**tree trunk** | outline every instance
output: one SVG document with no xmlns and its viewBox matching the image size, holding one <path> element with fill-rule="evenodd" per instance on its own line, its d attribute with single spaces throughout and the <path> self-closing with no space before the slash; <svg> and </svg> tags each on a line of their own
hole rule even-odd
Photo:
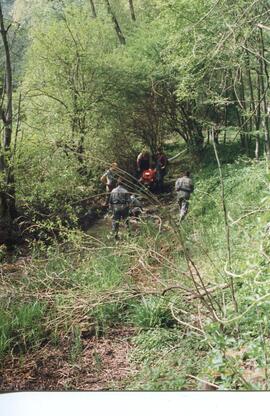
<svg viewBox="0 0 270 416">
<path fill-rule="evenodd" d="M 210 130 L 211 129 L 207 128 L 207 145 L 209 145 L 210 141 Z"/>
<path fill-rule="evenodd" d="M 258 160 L 259 158 L 259 153 L 260 137 L 258 131 L 260 127 L 260 99 L 261 101 L 260 92 L 260 82 L 258 82 L 258 101 L 256 106 L 255 99 L 254 90 L 252 81 L 251 70 L 249 53 L 246 49 L 247 70 L 248 74 L 248 81 L 250 93 L 251 103 L 251 109 L 253 114 L 252 118 L 254 121 L 254 123 L 256 131 L 255 154 L 255 159 Z"/>
<path fill-rule="evenodd" d="M 136 21 L 136 18 L 134 9 L 133 0 L 129 0 L 129 6 L 131 15 L 131 19 L 134 21 Z"/>
<path fill-rule="evenodd" d="M 89 0 L 90 2 L 91 9 L 92 13 L 92 17 L 95 18 L 97 17 L 95 5 L 93 0 Z"/>
<path fill-rule="evenodd" d="M 5 70 L 5 87 L 6 105 L 2 104 L 2 108 L 0 108 L 0 112 L 3 124 L 3 133 L 1 147 L 0 172 L 2 172 L 4 179 L 4 189 L 1 190 L 0 195 L 0 242 L 11 238 L 13 227 L 13 221 L 17 214 L 15 200 L 15 183 L 11 160 L 11 154 L 12 124 L 12 74 L 10 52 L 7 35 L 8 29 L 5 28 L 1 2 L 0 3 L 0 31 L 4 48 Z"/>
<path fill-rule="evenodd" d="M 244 133 L 244 145 L 247 155 L 249 155 L 249 139 L 248 124 L 248 120 L 246 115 L 247 111 L 247 105 L 245 97 L 245 87 L 242 70 L 240 70 L 240 91 L 242 107 L 242 110 L 244 113 L 241 118 L 242 118 L 242 126 Z"/>
<path fill-rule="evenodd" d="M 192 113 L 192 109 L 194 105 L 193 103 L 186 103 L 179 104 L 179 108 L 182 115 L 182 119 L 183 127 L 185 134 L 187 138 L 187 146 L 190 152 L 196 154 L 200 154 L 203 147 L 204 140 L 203 131 L 201 123 L 197 121 Z"/>
<path fill-rule="evenodd" d="M 256 160 L 260 159 L 259 158 L 260 142 L 260 135 L 259 131 L 261 123 L 261 89 L 260 76 L 258 71 L 257 73 L 257 96 L 256 115 L 256 131 L 257 131 L 256 135 L 256 139 L 255 156 Z"/>
<path fill-rule="evenodd" d="M 262 72 L 261 79 L 261 90 L 263 101 L 263 107 L 264 113 L 263 120 L 264 130 L 265 146 L 265 150 L 268 161 L 270 160 L 270 141 L 269 120 L 269 116 L 267 98 L 267 92 L 269 88 L 269 78 L 268 67 L 267 62 L 265 58 L 265 48 L 264 44 L 263 31 L 261 26 L 259 26 L 260 31 L 261 49 L 261 68 Z M 265 85 L 263 73 L 264 73 L 266 80 L 266 87 Z"/>
<path fill-rule="evenodd" d="M 119 41 L 121 45 L 125 45 L 126 43 L 126 41 L 121 29 L 115 15 L 113 11 L 110 3 L 109 0 L 105 0 L 105 3 L 107 7 L 108 13 L 111 17 L 114 24 L 115 30 Z"/>
<path fill-rule="evenodd" d="M 216 126 L 214 126 L 213 129 L 213 139 L 216 145 L 217 144 L 218 146 L 219 142 L 219 135 L 220 129 Z"/>
<path fill-rule="evenodd" d="M 225 104 L 224 115 L 224 131 L 223 140 L 223 144 L 226 144 L 227 138 L 227 123 L 228 125 L 227 120 L 228 116 L 227 107 Z"/>
</svg>

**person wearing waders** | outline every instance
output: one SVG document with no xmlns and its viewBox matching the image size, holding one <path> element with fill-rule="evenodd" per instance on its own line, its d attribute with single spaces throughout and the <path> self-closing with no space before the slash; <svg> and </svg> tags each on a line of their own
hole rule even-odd
<svg viewBox="0 0 270 416">
<path fill-rule="evenodd" d="M 113 189 L 110 195 L 110 199 L 109 201 L 112 212 L 112 232 L 115 238 L 118 239 L 119 223 L 121 219 L 124 220 L 129 232 L 129 209 L 131 201 L 130 197 L 130 193 L 124 188 L 123 183 L 120 177 L 117 182 L 117 188 Z"/>
<path fill-rule="evenodd" d="M 106 186 L 106 199 L 104 205 L 104 206 L 108 206 L 110 197 L 110 192 L 115 188 L 117 183 L 116 173 L 118 166 L 116 162 L 112 163 L 109 169 L 102 175 L 100 179 L 102 183 Z"/>
<path fill-rule="evenodd" d="M 180 220 L 181 222 L 186 215 L 188 210 L 190 196 L 194 189 L 193 183 L 191 178 L 190 177 L 190 172 L 186 171 L 183 176 L 177 179 L 175 185 L 175 190 L 177 194 L 177 201 L 179 206 L 180 214 Z"/>
</svg>

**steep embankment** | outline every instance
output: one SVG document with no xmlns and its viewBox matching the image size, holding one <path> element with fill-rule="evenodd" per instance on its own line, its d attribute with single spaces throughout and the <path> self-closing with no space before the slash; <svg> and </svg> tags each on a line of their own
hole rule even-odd
<svg viewBox="0 0 270 416">
<path fill-rule="evenodd" d="M 218 168 L 214 166 L 202 169 L 195 176 L 196 190 L 191 201 L 189 215 L 180 227 L 177 223 L 177 207 L 164 196 L 154 215 L 145 216 L 139 225 L 133 225 L 133 235 L 129 237 L 123 232 L 121 241 L 116 243 L 107 238 L 108 228 L 100 228 L 86 234 L 76 230 L 68 230 L 64 244 L 55 243 L 49 247 L 40 242 L 35 242 L 28 257 L 15 256 L 10 264 L 4 262 L 1 274 L 3 295 L 1 299 L 0 351 L 2 359 L 1 389 L 116 389 L 167 390 L 209 388 L 249 389 L 266 388 L 268 384 L 269 328 L 268 324 L 269 278 L 269 242 L 267 225 L 269 221 L 269 193 L 268 176 L 265 172 L 265 162 L 255 163 L 249 160 L 240 160 L 231 164 L 223 164 L 224 192 L 227 216 L 225 222 Z"/>
</svg>

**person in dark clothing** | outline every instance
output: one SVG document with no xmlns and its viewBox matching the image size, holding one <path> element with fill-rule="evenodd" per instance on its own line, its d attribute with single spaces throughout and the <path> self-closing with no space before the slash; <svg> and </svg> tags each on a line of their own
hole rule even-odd
<svg viewBox="0 0 270 416">
<path fill-rule="evenodd" d="M 142 173 L 150 168 L 150 155 L 148 151 L 144 150 L 142 150 L 142 152 L 138 155 L 137 160 L 137 167 L 138 177 L 140 178 L 142 175 Z"/>
<path fill-rule="evenodd" d="M 138 197 L 134 194 L 133 193 L 130 197 L 130 206 L 129 215 L 133 217 L 138 218 L 143 211 L 143 207 L 142 203 Z"/>
<path fill-rule="evenodd" d="M 114 235 L 115 239 L 118 239 L 119 224 L 121 219 L 124 220 L 126 225 L 129 231 L 129 209 L 131 201 L 130 194 L 124 187 L 123 183 L 120 177 L 117 182 L 117 187 L 113 189 L 110 195 L 110 199 L 109 201 L 113 216 L 112 219 L 112 232 Z"/>
<path fill-rule="evenodd" d="M 175 185 L 175 190 L 177 194 L 177 200 L 179 207 L 180 222 L 181 222 L 186 215 L 188 210 L 190 196 L 194 189 L 194 186 L 191 178 L 190 177 L 190 172 L 186 171 L 183 176 L 177 179 Z"/>
<path fill-rule="evenodd" d="M 157 151 L 156 158 L 156 166 L 157 176 L 156 174 L 157 190 L 159 192 L 163 192 L 164 182 L 164 176 L 165 176 L 168 164 L 168 160 L 167 157 L 160 147 L 159 147 Z"/>
</svg>

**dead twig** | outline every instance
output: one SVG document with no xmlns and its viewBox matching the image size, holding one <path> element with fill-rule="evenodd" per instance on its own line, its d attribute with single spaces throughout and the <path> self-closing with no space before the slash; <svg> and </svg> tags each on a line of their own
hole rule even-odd
<svg viewBox="0 0 270 416">
<path fill-rule="evenodd" d="M 207 288 L 207 292 L 209 293 L 212 293 L 220 289 L 221 290 L 228 288 L 231 285 L 227 284 L 220 284 L 222 285 L 215 286 L 211 288 Z M 200 298 L 206 295 L 206 292 L 201 292 L 203 293 L 195 293 L 189 296 L 188 299 L 188 300 L 192 300 L 195 299 Z"/>
<path fill-rule="evenodd" d="M 204 383 L 204 384 L 214 388 L 215 389 L 219 389 L 219 386 L 213 383 L 202 379 L 196 376 L 189 374 L 186 375 L 186 376 L 196 380 L 202 383 Z"/>
<path fill-rule="evenodd" d="M 195 295 L 193 291 L 190 289 L 183 287 L 185 286 L 178 285 L 174 285 L 176 286 L 172 286 L 165 288 L 161 294 L 163 296 L 169 291 L 177 289 L 181 289 L 182 290 L 191 293 L 189 294 L 193 294 Z"/>
<path fill-rule="evenodd" d="M 176 321 L 177 322 L 184 326 L 185 326 L 197 332 L 201 335 L 205 335 L 205 332 L 199 328 L 196 327 L 186 322 L 181 320 L 176 316 L 174 312 L 173 305 L 170 305 L 170 310 L 173 317 Z"/>
</svg>

